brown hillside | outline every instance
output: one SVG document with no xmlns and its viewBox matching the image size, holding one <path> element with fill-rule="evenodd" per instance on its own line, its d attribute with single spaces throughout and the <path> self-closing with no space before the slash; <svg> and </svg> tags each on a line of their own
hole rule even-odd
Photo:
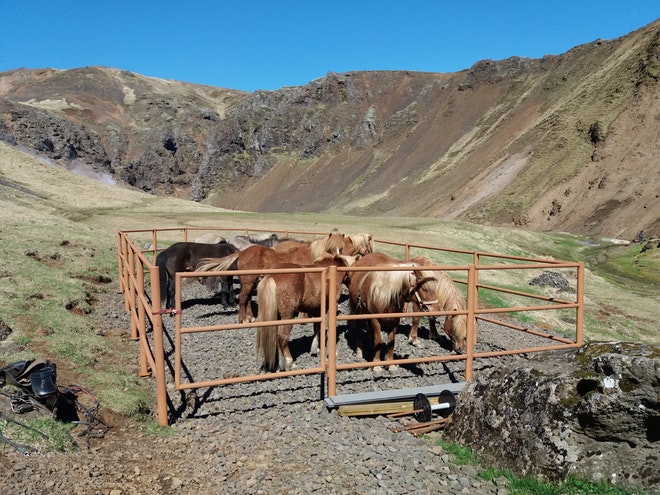
<svg viewBox="0 0 660 495">
<path fill-rule="evenodd" d="M 400 71 L 332 74 L 303 86 L 248 93 L 150 78 L 115 69 L 94 67 L 63 71 L 22 69 L 0 74 L 0 139 L 73 167 L 83 165 L 145 191 L 191 199 L 223 207 L 268 212 L 330 212 L 372 216 L 411 216 L 461 220 L 494 225 L 514 225 L 540 231 L 568 231 L 589 235 L 631 238 L 641 229 L 660 235 L 659 177 L 660 77 L 660 20 L 622 38 L 579 46 L 562 55 L 534 59 L 483 60 L 466 71 L 450 74 L 419 73 Z"/>
</svg>

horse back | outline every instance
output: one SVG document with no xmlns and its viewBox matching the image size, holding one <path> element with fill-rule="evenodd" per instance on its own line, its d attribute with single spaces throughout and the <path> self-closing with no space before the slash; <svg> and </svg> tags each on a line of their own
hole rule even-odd
<svg viewBox="0 0 660 495">
<path fill-rule="evenodd" d="M 222 241 L 214 244 L 196 243 L 188 243 L 188 246 L 191 259 L 196 266 L 202 258 L 220 258 L 235 253 L 239 249 L 226 241 Z"/>
</svg>

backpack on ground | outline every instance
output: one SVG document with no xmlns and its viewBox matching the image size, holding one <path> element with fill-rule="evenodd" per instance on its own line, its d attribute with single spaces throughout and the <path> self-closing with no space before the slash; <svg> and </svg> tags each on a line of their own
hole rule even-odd
<svg viewBox="0 0 660 495">
<path fill-rule="evenodd" d="M 56 384 L 56 365 L 49 360 L 35 359 L 14 362 L 0 369 L 0 387 L 7 385 L 11 385 L 20 389 L 25 393 L 33 397 L 48 408 L 52 410 L 57 402 L 58 392 L 58 388 Z"/>
</svg>

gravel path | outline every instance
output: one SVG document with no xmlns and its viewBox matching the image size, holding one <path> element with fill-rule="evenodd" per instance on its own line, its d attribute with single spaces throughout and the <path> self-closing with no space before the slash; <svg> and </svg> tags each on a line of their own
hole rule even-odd
<svg viewBox="0 0 660 495">
<path fill-rule="evenodd" d="M 196 400 L 184 400 L 190 393 L 176 392 L 168 377 L 169 396 L 178 415 L 169 437 L 150 436 L 126 426 L 111 429 L 107 437 L 94 443 L 92 450 L 69 454 L 46 453 L 23 457 L 11 449 L 0 448 L 0 493 L 27 494 L 56 493 L 125 495 L 132 494 L 425 494 L 437 493 L 506 494 L 505 479 L 488 482 L 478 476 L 479 467 L 454 465 L 451 455 L 436 443 L 441 431 L 422 437 L 393 430 L 413 420 L 409 418 L 347 417 L 327 408 L 321 399 L 321 380 L 318 375 L 300 376 L 196 390 Z M 182 343 L 184 380 L 202 380 L 258 373 L 260 365 L 254 351 L 254 329 L 184 335 Z M 416 387 L 462 381 L 464 369 L 462 361 L 401 367 L 397 371 L 376 373 L 370 369 L 338 372 L 337 394 Z M 195 282 L 184 286 L 184 327 L 236 322 L 236 310 L 217 305 L 205 287 Z M 540 339 L 506 331 L 501 327 L 480 322 L 478 350 L 500 349 L 515 340 L 516 345 L 541 344 Z M 394 349 L 398 356 L 424 356 L 450 353 L 446 339 L 439 343 L 425 339 L 421 350 L 406 343 L 407 321 Z M 310 354 L 311 326 L 295 326 L 290 344 L 299 369 L 316 365 Z M 129 328 L 121 297 L 113 294 L 104 305 L 110 319 Z M 343 329 L 339 337 L 338 350 L 342 363 L 355 360 L 349 345 L 352 337 Z M 173 318 L 165 318 L 168 364 L 172 366 Z M 484 368 L 525 357 L 508 357 L 478 361 L 475 365 L 475 373 Z M 419 333 L 428 338 L 426 326 Z"/>
</svg>

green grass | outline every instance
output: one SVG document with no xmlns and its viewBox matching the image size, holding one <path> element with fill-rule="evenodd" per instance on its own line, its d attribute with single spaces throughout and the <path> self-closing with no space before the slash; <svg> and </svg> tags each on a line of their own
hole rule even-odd
<svg viewBox="0 0 660 495">
<path fill-rule="evenodd" d="M 600 269 L 614 282 L 626 286 L 632 282 L 636 288 L 652 285 L 657 289 L 660 285 L 660 254 L 657 249 L 648 250 L 641 253 L 642 245 L 638 244 L 631 244 L 631 245 L 611 251 L 600 265 Z"/>
<path fill-rule="evenodd" d="M 452 442 L 448 442 L 442 439 L 437 439 L 436 444 L 442 447 L 446 452 L 452 456 L 456 465 L 478 465 L 478 460 L 469 447 L 465 447 L 459 444 Z"/>
<path fill-rule="evenodd" d="M 0 433 L 11 441 L 24 446 L 27 450 L 42 451 L 72 452 L 77 450 L 80 446 L 74 436 L 75 425 L 58 421 L 51 417 L 40 417 L 24 421 L 20 418 L 10 418 L 15 421 L 10 421 L 3 417 L 0 420 Z M 11 448 L 3 443 L 2 447 Z"/>
<path fill-rule="evenodd" d="M 484 480 L 490 481 L 501 477 L 508 479 L 507 489 L 509 494 L 514 495 L 644 495 L 646 492 L 640 489 L 635 489 L 620 487 L 616 487 L 603 482 L 599 483 L 590 482 L 573 477 L 569 477 L 564 481 L 554 483 L 539 480 L 529 476 L 519 477 L 508 471 L 497 469 L 486 469 L 479 474 Z"/>
<path fill-rule="evenodd" d="M 542 481 L 530 476 L 518 476 L 510 471 L 494 468 L 486 468 L 479 471 L 479 476 L 488 482 L 498 478 L 507 478 L 507 492 L 512 495 L 644 495 L 646 491 L 624 487 L 615 487 L 606 483 L 596 483 L 587 481 L 574 477 L 568 477 L 565 481 L 555 482 Z M 453 462 L 457 465 L 470 465 L 479 467 L 479 461 L 470 448 L 452 442 L 448 442 L 440 438 L 434 442 L 440 446 L 453 458 Z"/>
</svg>

